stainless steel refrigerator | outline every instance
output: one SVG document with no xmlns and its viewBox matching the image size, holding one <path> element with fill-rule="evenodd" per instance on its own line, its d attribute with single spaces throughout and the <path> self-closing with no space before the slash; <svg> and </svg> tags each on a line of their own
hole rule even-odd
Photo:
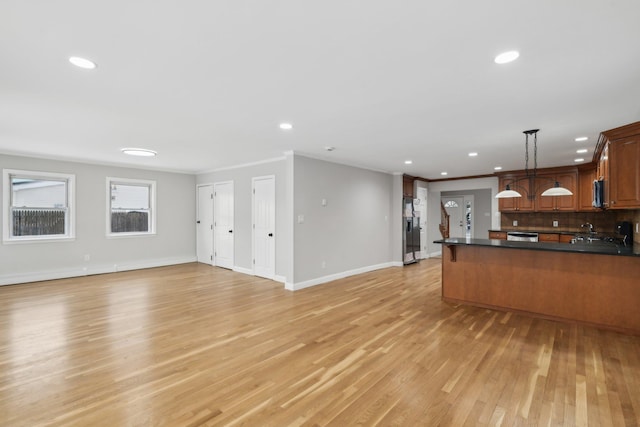
<svg viewBox="0 0 640 427">
<path fill-rule="evenodd" d="M 414 203 L 417 202 L 412 198 L 404 197 L 403 202 L 403 261 L 405 265 L 418 262 L 420 258 L 420 224 L 419 211 L 415 209 Z"/>
</svg>

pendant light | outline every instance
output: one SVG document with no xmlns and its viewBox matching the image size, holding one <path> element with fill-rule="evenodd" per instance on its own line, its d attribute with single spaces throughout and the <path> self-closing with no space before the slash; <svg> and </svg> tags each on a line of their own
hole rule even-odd
<svg viewBox="0 0 640 427">
<path fill-rule="evenodd" d="M 511 198 L 522 197 L 521 193 L 511 188 L 512 185 L 525 191 L 529 199 L 534 199 L 537 191 L 534 186 L 537 177 L 537 133 L 540 129 L 534 129 L 523 131 L 525 135 L 525 177 L 517 179 L 510 184 L 507 184 L 505 190 L 499 192 L 494 198 Z M 570 196 L 574 194 L 566 188 L 562 187 L 558 181 L 547 179 L 550 181 L 554 182 L 553 187 L 549 188 L 541 193 L 541 196 Z M 533 134 L 533 143 L 534 165 L 532 174 L 529 171 L 529 136 Z M 517 183 L 528 179 L 530 193 L 523 187 L 518 187 Z"/>
</svg>

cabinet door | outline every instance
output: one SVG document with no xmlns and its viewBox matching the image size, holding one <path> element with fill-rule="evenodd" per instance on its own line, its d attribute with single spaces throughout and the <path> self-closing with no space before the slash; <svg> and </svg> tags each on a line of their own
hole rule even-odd
<svg viewBox="0 0 640 427">
<path fill-rule="evenodd" d="M 499 206 L 499 211 L 503 212 L 508 211 L 515 211 L 517 208 L 517 198 L 502 198 L 498 200 Z M 511 176 L 501 176 L 499 179 L 499 191 L 505 190 L 507 185 L 513 185 L 515 178 Z"/>
<path fill-rule="evenodd" d="M 555 180 L 555 176 L 547 175 L 540 175 L 536 180 L 536 187 L 537 191 L 536 198 L 536 211 L 552 211 L 556 210 L 556 196 L 541 196 L 541 193 L 549 188 L 553 187 Z"/>
<path fill-rule="evenodd" d="M 590 169 L 580 170 L 578 176 L 578 211 L 593 211 L 597 209 L 592 206 L 593 198 L 593 182 L 596 178 L 596 171 L 595 167 Z"/>
<path fill-rule="evenodd" d="M 610 164 L 610 197 L 608 197 L 610 203 L 609 207 L 614 209 L 619 208 L 636 208 L 640 207 L 640 135 L 635 136 L 615 141 L 609 146 Z"/>
<path fill-rule="evenodd" d="M 551 233 L 540 233 L 538 236 L 539 242 L 559 242 L 559 234 Z"/>
<path fill-rule="evenodd" d="M 561 186 L 569 190 L 574 194 L 571 196 L 556 196 L 551 198 L 555 199 L 556 210 L 565 211 L 573 211 L 577 210 L 578 189 L 577 184 L 577 172 L 567 172 L 567 173 L 556 174 L 556 181 L 560 183 Z"/>
<path fill-rule="evenodd" d="M 518 183 L 518 191 L 522 193 L 522 197 L 517 199 L 517 211 L 534 211 L 535 200 L 535 196 L 534 191 L 535 183 L 533 177 L 527 178 L 523 175 Z"/>
</svg>

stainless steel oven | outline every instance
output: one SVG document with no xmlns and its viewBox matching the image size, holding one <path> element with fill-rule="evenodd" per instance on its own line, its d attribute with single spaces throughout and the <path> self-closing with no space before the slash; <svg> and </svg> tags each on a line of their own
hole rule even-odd
<svg viewBox="0 0 640 427">
<path fill-rule="evenodd" d="M 519 241 L 534 242 L 538 242 L 538 233 L 518 232 L 507 232 L 507 240 L 510 241 Z"/>
</svg>

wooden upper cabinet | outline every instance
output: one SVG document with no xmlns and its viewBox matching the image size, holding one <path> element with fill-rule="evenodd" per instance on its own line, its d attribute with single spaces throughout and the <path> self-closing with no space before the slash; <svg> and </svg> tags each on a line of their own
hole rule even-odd
<svg viewBox="0 0 640 427">
<path fill-rule="evenodd" d="M 577 183 L 578 177 L 577 170 L 573 168 L 569 168 L 566 172 L 558 172 L 554 174 L 543 174 L 539 175 L 536 181 L 536 200 L 535 211 L 577 211 L 578 188 Z M 542 192 L 554 186 L 557 181 L 562 187 L 566 188 L 574 194 L 571 196 L 541 196 Z"/>
<path fill-rule="evenodd" d="M 592 163 L 591 166 L 579 169 L 578 176 L 578 211 L 595 211 L 598 209 L 593 207 L 593 182 L 596 178 L 596 165 Z"/>
<path fill-rule="evenodd" d="M 602 133 L 596 149 L 599 153 L 598 172 L 599 178 L 604 179 L 604 191 L 605 207 L 612 209 L 635 209 L 640 208 L 640 121 L 608 131 Z"/>
<path fill-rule="evenodd" d="M 523 174 L 521 175 L 505 175 L 499 177 L 499 191 L 505 190 L 506 186 L 510 185 L 511 189 L 519 192 L 523 197 L 509 198 L 503 198 L 499 199 L 499 211 L 503 212 L 514 211 L 523 211 L 525 212 L 534 210 L 534 200 L 527 195 L 530 194 L 530 180 Z"/>
<path fill-rule="evenodd" d="M 610 183 L 609 187 L 610 191 L 609 204 L 609 208 L 614 209 L 619 209 L 636 208 L 640 207 L 640 134 L 612 142 L 609 153 L 610 159 L 610 167 L 609 171 Z"/>
</svg>

